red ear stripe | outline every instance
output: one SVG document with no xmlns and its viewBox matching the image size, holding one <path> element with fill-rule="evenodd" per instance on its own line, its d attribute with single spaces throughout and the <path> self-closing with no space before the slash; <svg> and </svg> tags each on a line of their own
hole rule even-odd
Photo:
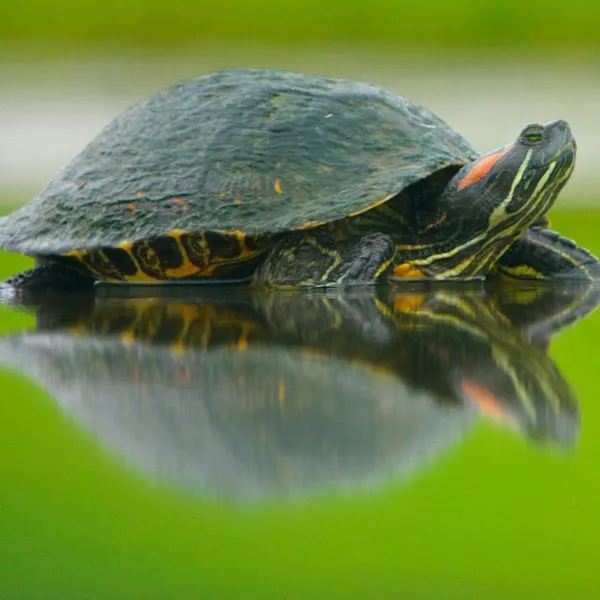
<svg viewBox="0 0 600 600">
<path fill-rule="evenodd" d="M 497 421 L 502 421 L 505 413 L 503 406 L 500 400 L 490 391 L 476 383 L 468 380 L 462 380 L 462 390 L 465 397 L 475 404 L 485 416 Z"/>
<path fill-rule="evenodd" d="M 478 181 L 488 173 L 500 158 L 506 154 L 512 147 L 511 145 L 495 153 L 483 157 L 474 164 L 462 180 L 461 179 L 458 185 L 458 189 L 461 190 L 470 185 Z"/>
</svg>

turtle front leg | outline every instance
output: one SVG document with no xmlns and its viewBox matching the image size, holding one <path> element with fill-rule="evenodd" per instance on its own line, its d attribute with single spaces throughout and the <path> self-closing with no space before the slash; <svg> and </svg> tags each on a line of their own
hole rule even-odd
<svg viewBox="0 0 600 600">
<path fill-rule="evenodd" d="M 542 227 L 531 227 L 525 234 L 514 243 L 510 247 L 502 256 L 497 263 L 497 273 L 504 277 L 515 279 L 538 280 L 587 281 L 600 279 L 600 261 L 591 253 L 571 240 L 550 229 Z"/>
<path fill-rule="evenodd" d="M 294 286 L 318 287 L 374 284 L 391 268 L 396 249 L 394 243 L 388 235 L 377 233 L 354 237 L 341 241 L 336 241 L 330 233 L 321 232 L 293 235 L 285 238 L 278 243 L 254 274 L 253 285 L 282 286 L 280 287 Z"/>
</svg>

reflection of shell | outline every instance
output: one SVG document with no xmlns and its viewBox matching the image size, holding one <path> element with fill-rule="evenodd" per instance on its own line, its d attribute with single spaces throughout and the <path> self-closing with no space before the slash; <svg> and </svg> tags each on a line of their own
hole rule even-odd
<svg viewBox="0 0 600 600">
<path fill-rule="evenodd" d="M 87 427 L 113 453 L 152 478 L 183 488 L 240 500 L 274 496 L 299 497 L 326 490 L 376 486 L 404 476 L 423 466 L 464 434 L 471 422 L 471 412 L 438 404 L 433 397 L 410 389 L 401 379 L 350 362 L 311 355 L 299 349 L 255 344 L 242 352 L 224 346 L 201 351 L 176 353 L 167 347 L 127 344 L 116 338 L 97 339 L 40 333 L 4 339 L 0 356 L 26 372 L 53 395 L 63 410 Z"/>
</svg>

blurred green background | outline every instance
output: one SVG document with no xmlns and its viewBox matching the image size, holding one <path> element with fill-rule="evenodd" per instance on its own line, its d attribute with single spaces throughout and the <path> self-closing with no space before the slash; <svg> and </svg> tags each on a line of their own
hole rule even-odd
<svg viewBox="0 0 600 600">
<path fill-rule="evenodd" d="M 448 47 L 483 49 L 522 48 L 527 50 L 545 48 L 566 49 L 583 48 L 593 51 L 599 43 L 599 30 L 589 25 L 600 18 L 599 6 L 589 2 L 550 3 L 543 0 L 506 0 L 502 2 L 461 0 L 383 0 L 346 2 L 342 0 L 307 0 L 300 2 L 289 0 L 225 0 L 218 2 L 143 0 L 90 0 L 84 1 L 4 0 L 0 25 L 0 37 L 7 41 L 42 43 L 49 50 L 68 52 L 81 47 L 132 46 L 151 50 L 187 47 L 211 41 L 228 44 L 300 45 L 309 47 L 333 44 L 383 46 L 396 49 L 436 48 L 442 51 Z"/>
</svg>

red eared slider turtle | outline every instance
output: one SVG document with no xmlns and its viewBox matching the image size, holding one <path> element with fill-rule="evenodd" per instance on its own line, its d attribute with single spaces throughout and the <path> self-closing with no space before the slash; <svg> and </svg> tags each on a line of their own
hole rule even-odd
<svg viewBox="0 0 600 600">
<path fill-rule="evenodd" d="M 482 278 L 495 269 L 517 278 L 594 278 L 600 271 L 595 257 L 545 227 L 545 215 L 572 172 L 577 148 L 566 121 L 526 126 L 513 143 L 482 156 L 435 114 L 401 97 L 365 83 L 266 70 L 227 70 L 172 85 L 119 116 L 32 201 L 0 222 L 0 248 L 36 257 L 38 268 L 9 280 L 13 285 L 70 288 L 90 285 L 94 280 L 118 282 L 253 280 L 255 284 L 313 286 L 370 283 L 392 274 L 398 278 L 462 279 Z"/>
</svg>

